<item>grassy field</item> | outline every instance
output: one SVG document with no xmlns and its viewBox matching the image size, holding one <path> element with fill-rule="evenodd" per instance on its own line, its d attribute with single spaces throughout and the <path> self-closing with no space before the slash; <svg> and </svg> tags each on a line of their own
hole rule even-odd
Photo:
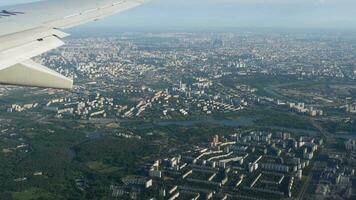
<svg viewBox="0 0 356 200">
<path fill-rule="evenodd" d="M 54 199 L 53 200 L 59 199 L 56 196 L 44 190 L 37 188 L 28 188 L 30 189 L 20 192 L 13 192 L 12 194 L 12 198 L 15 200 L 30 200 L 37 199 L 50 200 Z"/>
<path fill-rule="evenodd" d="M 96 171 L 100 173 L 113 173 L 119 170 L 119 168 L 117 167 L 112 166 L 104 164 L 104 163 L 96 161 L 90 161 L 92 162 L 87 162 L 86 165 L 92 170 Z"/>
</svg>

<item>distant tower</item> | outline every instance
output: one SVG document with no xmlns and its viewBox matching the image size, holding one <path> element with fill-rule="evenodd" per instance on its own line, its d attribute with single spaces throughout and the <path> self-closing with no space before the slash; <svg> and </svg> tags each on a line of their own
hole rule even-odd
<svg viewBox="0 0 356 200">
<path fill-rule="evenodd" d="M 219 137 L 220 136 L 216 135 L 213 137 L 212 146 L 212 147 L 216 147 L 219 143 Z"/>
<path fill-rule="evenodd" d="M 352 97 L 346 97 L 346 105 L 350 104 L 352 101 Z"/>
<path fill-rule="evenodd" d="M 213 47 L 219 48 L 224 46 L 224 42 L 220 39 L 215 39 L 215 41 L 214 39 L 212 43 Z"/>
</svg>

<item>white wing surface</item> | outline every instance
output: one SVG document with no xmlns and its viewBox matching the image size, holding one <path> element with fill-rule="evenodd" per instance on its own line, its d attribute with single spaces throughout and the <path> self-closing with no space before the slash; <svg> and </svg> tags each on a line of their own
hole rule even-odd
<svg viewBox="0 0 356 200">
<path fill-rule="evenodd" d="M 143 4 L 147 0 L 50 0 L 33 3 L 18 5 L 0 8 L 0 83 L 15 85 L 70 89 L 73 87 L 73 81 L 70 79 L 58 73 L 32 61 L 31 58 L 58 47 L 64 44 L 61 39 L 69 35 L 61 30 L 99 19 Z"/>
</svg>

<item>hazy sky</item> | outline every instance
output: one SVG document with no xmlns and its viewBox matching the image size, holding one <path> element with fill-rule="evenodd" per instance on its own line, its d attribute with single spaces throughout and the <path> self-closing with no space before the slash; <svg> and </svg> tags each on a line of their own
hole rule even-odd
<svg viewBox="0 0 356 200">
<path fill-rule="evenodd" d="M 120 28 L 125 28 L 136 27 L 143 28 L 148 27 L 155 28 L 159 27 L 163 29 L 168 28 L 197 28 L 202 29 L 206 28 L 237 27 L 254 27 L 299 28 L 327 28 L 350 29 L 356 29 L 356 0 L 153 0 L 150 3 L 135 9 L 86 26 L 92 27 L 113 26 Z M 13 4 L 27 2 L 31 2 L 31 0 L 0 0 L 0 5 Z"/>
</svg>

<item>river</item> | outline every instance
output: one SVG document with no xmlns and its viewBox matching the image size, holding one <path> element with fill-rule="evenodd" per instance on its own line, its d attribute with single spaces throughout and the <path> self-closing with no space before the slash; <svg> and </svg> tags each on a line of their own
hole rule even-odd
<svg viewBox="0 0 356 200">
<path fill-rule="evenodd" d="M 192 126 L 202 124 L 202 125 L 207 124 L 212 124 L 217 125 L 234 127 L 247 126 L 253 125 L 256 119 L 254 118 L 240 117 L 242 118 L 236 119 L 217 119 L 211 118 L 199 120 L 189 120 L 173 121 L 169 121 L 157 122 L 156 124 L 160 126 L 169 126 L 173 125 L 182 126 Z"/>
</svg>

